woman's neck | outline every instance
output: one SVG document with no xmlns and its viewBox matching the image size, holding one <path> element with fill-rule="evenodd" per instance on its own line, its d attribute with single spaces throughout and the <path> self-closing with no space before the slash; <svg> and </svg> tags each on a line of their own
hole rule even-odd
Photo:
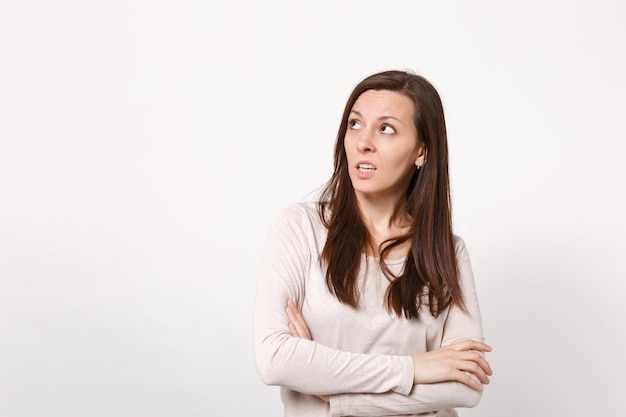
<svg viewBox="0 0 626 417">
<path fill-rule="evenodd" d="M 369 255 L 378 257 L 380 245 L 388 239 L 398 237 L 406 233 L 412 222 L 411 218 L 406 211 L 404 201 L 388 202 L 384 202 L 380 200 L 373 200 L 357 197 L 358 206 L 365 226 L 372 240 L 370 243 L 371 248 L 367 251 Z M 409 241 L 393 249 L 389 254 L 388 259 L 394 259 L 401 258 L 407 255 L 410 245 Z"/>
</svg>

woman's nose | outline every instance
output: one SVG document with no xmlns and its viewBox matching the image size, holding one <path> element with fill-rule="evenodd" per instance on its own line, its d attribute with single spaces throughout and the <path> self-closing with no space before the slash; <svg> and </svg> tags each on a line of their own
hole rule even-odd
<svg viewBox="0 0 626 417">
<path fill-rule="evenodd" d="M 362 152 L 371 152 L 375 150 L 375 149 L 372 138 L 370 133 L 363 131 L 359 136 L 357 143 L 357 149 Z"/>
</svg>

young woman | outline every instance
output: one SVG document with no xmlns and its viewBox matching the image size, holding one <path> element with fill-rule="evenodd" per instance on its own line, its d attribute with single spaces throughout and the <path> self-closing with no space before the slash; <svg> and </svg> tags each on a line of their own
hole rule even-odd
<svg viewBox="0 0 626 417">
<path fill-rule="evenodd" d="M 452 234 L 449 189 L 447 140 L 443 109 L 438 93 L 425 78 L 407 72 L 389 71 L 369 76 L 357 85 L 346 104 L 335 146 L 334 171 L 318 202 L 298 203 L 283 211 L 276 219 L 270 231 L 259 283 L 255 311 L 255 346 L 258 371 L 265 384 L 280 385 L 286 416 L 372 416 L 407 415 L 456 416 L 455 407 L 475 407 L 492 372 L 483 355 L 492 349 L 483 342 L 481 319 L 469 258 L 464 242 Z"/>
</svg>

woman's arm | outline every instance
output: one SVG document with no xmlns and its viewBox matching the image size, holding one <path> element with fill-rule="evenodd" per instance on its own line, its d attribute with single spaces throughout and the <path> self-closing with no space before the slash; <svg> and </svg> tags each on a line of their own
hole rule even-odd
<svg viewBox="0 0 626 417">
<path fill-rule="evenodd" d="M 433 412 L 446 409 L 475 407 L 479 403 L 481 396 L 481 392 L 471 389 L 465 384 L 453 381 L 433 384 L 421 384 L 415 385 L 412 391 L 407 395 L 391 392 L 379 394 L 340 394 L 329 396 L 330 407 L 332 416 L 353 416 L 368 417 L 398 415 L 410 415 Z"/>
<path fill-rule="evenodd" d="M 482 383 L 488 384 L 491 373 L 491 369 L 481 352 L 491 351 L 491 347 L 480 341 L 468 339 L 449 344 L 434 350 L 412 356 L 414 371 L 413 384 L 429 384 L 452 381 L 460 382 L 477 391 L 482 391 Z M 286 307 L 286 313 L 289 320 L 288 326 L 292 336 L 312 341 L 312 337 L 302 313 L 298 306 L 289 300 Z"/>
<path fill-rule="evenodd" d="M 328 396 L 318 395 L 322 400 L 330 402 L 332 416 L 385 416 L 389 415 L 426 413 L 443 409 L 462 407 L 475 407 L 481 398 L 482 383 L 490 383 L 487 374 L 491 375 L 491 368 L 477 350 L 490 351 L 490 347 L 481 342 L 469 340 L 452 343 L 442 348 L 412 357 L 415 368 L 415 385 L 408 395 L 393 392 L 381 393 L 345 393 Z M 294 336 L 310 340 L 311 336 L 307 326 L 297 306 L 290 302 L 287 307 L 287 314 L 289 318 L 289 328 Z M 463 381 L 466 377 L 469 382 L 460 382 L 453 380 L 455 373 L 461 373 L 462 377 L 457 379 Z M 459 370 L 468 367 L 473 373 Z M 462 360 L 467 355 L 471 356 L 470 360 Z"/>
<path fill-rule="evenodd" d="M 457 307 L 452 305 L 446 319 L 441 348 L 424 354 L 413 356 L 415 368 L 415 385 L 409 394 L 405 395 L 391 392 L 378 394 L 369 393 L 361 394 L 345 393 L 330 396 L 331 411 L 333 416 L 351 415 L 356 416 L 383 416 L 393 414 L 414 414 L 459 407 L 475 407 L 481 398 L 482 384 L 490 382 L 487 375 L 491 375 L 491 368 L 478 351 L 490 351 L 489 347 L 480 342 L 482 338 L 482 327 L 475 287 L 468 255 L 463 241 L 459 239 L 457 243 L 457 257 L 464 298 L 468 313 L 462 311 Z M 292 305 L 287 311 L 290 322 L 290 328 L 294 335 L 311 338 L 306 324 L 297 307 Z"/>
<path fill-rule="evenodd" d="M 491 375 L 491 368 L 479 351 L 490 351 L 491 347 L 481 342 L 470 340 L 463 340 L 426 353 L 412 356 L 415 371 L 414 380 L 414 387 L 408 396 L 396 393 L 376 394 L 353 394 L 343 395 L 344 403 L 342 408 L 352 407 L 346 410 L 340 409 L 342 394 L 333 395 L 333 415 L 359 415 L 372 416 L 402 413 L 408 409 L 412 413 L 422 413 L 447 408 L 475 406 L 480 398 L 481 383 L 490 383 L 487 374 Z M 308 327 L 298 306 L 288 300 L 286 311 L 289 322 L 288 326 L 293 336 L 309 340 L 313 340 Z M 330 395 L 318 395 L 323 401 L 330 402 Z M 358 404 L 352 404 L 355 398 L 362 402 Z M 469 388 L 478 392 L 472 393 Z M 359 406 L 355 411 L 354 406 Z"/>
<path fill-rule="evenodd" d="M 257 291 L 254 324 L 254 335 L 256 362 L 261 379 L 269 385 L 279 385 L 305 394 L 322 395 L 341 393 L 380 393 L 389 391 L 408 394 L 413 387 L 413 364 L 410 356 L 402 356 L 371 354 L 360 354 L 329 348 L 313 341 L 291 336 L 285 311 L 287 300 L 303 301 L 306 274 L 310 265 L 319 260 L 310 252 L 313 238 L 311 222 L 303 207 L 297 206 L 284 212 L 271 226 Z"/>
</svg>

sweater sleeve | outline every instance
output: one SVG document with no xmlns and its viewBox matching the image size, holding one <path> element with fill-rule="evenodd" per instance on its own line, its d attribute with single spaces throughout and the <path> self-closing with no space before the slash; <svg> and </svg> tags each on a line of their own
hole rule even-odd
<svg viewBox="0 0 626 417">
<path fill-rule="evenodd" d="M 330 396 L 331 416 L 383 416 L 403 414 L 417 414 L 458 407 L 474 407 L 480 402 L 481 392 L 473 389 L 464 384 L 454 381 L 431 384 L 416 384 L 408 395 L 391 392 L 376 394 L 356 394 L 346 393 Z M 456 306 L 451 306 L 444 325 L 441 347 L 463 340 L 468 339 L 483 341 L 482 323 L 472 270 L 466 247 L 462 239 L 457 238 L 456 245 L 457 260 L 465 305 L 467 309 L 467 314 Z"/>
<path fill-rule="evenodd" d="M 315 342 L 291 336 L 285 309 L 288 298 L 301 303 L 304 296 L 306 273 L 310 262 L 319 262 L 312 254 L 310 247 L 311 231 L 307 215 L 300 212 L 302 208 L 295 207 L 286 211 L 274 221 L 269 233 L 257 291 L 254 322 L 254 338 L 257 369 L 263 382 L 269 385 L 277 385 L 306 394 L 321 395 L 344 393 L 374 393 L 393 392 L 408 394 L 413 387 L 413 365 L 410 357 L 404 356 L 353 353 L 330 348 Z"/>
</svg>

